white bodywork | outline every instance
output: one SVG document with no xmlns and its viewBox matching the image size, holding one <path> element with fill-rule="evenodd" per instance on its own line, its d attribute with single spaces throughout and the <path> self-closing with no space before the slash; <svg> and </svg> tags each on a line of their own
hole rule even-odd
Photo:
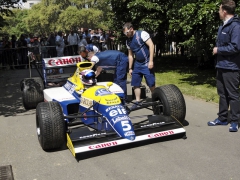
<svg viewBox="0 0 240 180">
<path fill-rule="evenodd" d="M 43 94 L 44 92 L 44 101 L 52 101 L 53 99 L 59 102 L 69 100 L 73 100 L 76 98 L 71 94 L 63 87 L 56 87 L 54 88 L 44 89 Z"/>
<path fill-rule="evenodd" d="M 120 86 L 114 83 L 108 88 L 109 90 L 109 91 L 115 94 L 121 93 L 125 93 L 124 92 Z M 102 85 L 106 87 L 108 86 L 106 85 L 110 82 L 97 82 L 97 85 Z"/>
<path fill-rule="evenodd" d="M 68 100 L 74 100 L 75 98 L 72 94 L 63 87 L 56 87 L 52 88 L 46 89 L 43 90 L 44 96 L 44 101 L 53 101 L 53 99 L 59 102 L 65 101 Z M 109 91 L 116 94 L 117 93 L 124 93 L 121 87 L 114 83 L 108 88 L 109 90 Z M 110 82 L 98 82 L 97 85 L 102 85 L 106 87 L 109 87 L 106 85 Z M 81 91 L 78 92 L 81 93 Z"/>
</svg>

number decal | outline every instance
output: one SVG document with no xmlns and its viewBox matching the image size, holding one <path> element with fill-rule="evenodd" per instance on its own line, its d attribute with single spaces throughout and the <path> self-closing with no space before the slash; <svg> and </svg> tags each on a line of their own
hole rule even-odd
<svg viewBox="0 0 240 180">
<path fill-rule="evenodd" d="M 121 121 L 122 127 L 123 127 L 123 131 L 127 131 L 131 130 L 131 124 L 130 126 L 129 121 Z"/>
</svg>

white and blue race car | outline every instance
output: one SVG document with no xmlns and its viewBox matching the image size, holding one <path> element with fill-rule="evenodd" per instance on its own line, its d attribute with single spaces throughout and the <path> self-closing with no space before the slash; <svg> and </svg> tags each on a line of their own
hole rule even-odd
<svg viewBox="0 0 240 180">
<path fill-rule="evenodd" d="M 90 69 L 94 66 L 91 62 L 79 62 L 75 56 L 69 61 L 70 58 L 61 59 L 43 59 L 43 79 L 39 78 L 27 78 L 22 81 L 21 86 L 23 93 L 23 104 L 26 109 L 36 108 L 36 128 L 39 142 L 43 150 L 49 150 L 62 148 L 67 146 L 75 157 L 85 152 L 131 143 L 159 138 L 169 136 L 179 135 L 184 138 L 186 137 L 186 132 L 182 124 L 185 119 L 186 111 L 186 107 L 184 98 L 181 92 L 176 86 L 171 84 L 158 87 L 154 90 L 151 98 L 143 99 L 142 105 L 131 111 L 128 106 L 132 105 L 134 102 L 127 103 L 122 96 L 124 92 L 118 85 L 110 81 L 102 82 L 97 82 L 93 87 L 85 88 L 79 77 L 79 73 L 85 69 Z M 66 71 L 69 67 L 77 69 L 73 73 Z M 51 74 L 47 72 L 54 69 L 58 72 Z M 108 76 L 108 74 L 102 73 L 101 76 Z M 58 84 L 61 80 L 62 84 Z M 50 84 L 55 82 L 55 85 Z M 140 113 L 136 114 L 137 110 Z"/>
</svg>

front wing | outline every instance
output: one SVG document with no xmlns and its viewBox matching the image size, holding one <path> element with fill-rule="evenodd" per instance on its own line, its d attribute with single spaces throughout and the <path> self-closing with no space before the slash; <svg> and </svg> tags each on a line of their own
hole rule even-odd
<svg viewBox="0 0 240 180">
<path fill-rule="evenodd" d="M 169 118 L 165 118 L 165 121 L 154 122 L 150 122 L 146 124 L 140 124 L 134 125 L 134 128 L 136 136 L 135 140 L 132 141 L 127 139 L 122 138 L 117 136 L 115 132 L 108 132 L 91 131 L 86 127 L 72 129 L 71 133 L 67 133 L 67 146 L 75 157 L 79 154 L 86 152 L 103 149 L 131 143 L 154 139 L 161 138 L 168 136 L 180 135 L 180 137 L 185 138 L 186 136 L 186 132 L 182 125 L 172 117 L 167 117 Z"/>
</svg>

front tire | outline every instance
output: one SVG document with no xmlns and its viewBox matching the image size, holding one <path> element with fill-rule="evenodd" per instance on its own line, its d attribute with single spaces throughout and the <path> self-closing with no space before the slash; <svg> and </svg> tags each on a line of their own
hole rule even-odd
<svg viewBox="0 0 240 180">
<path fill-rule="evenodd" d="M 38 139 L 41 146 L 43 150 L 47 150 L 56 149 L 60 148 L 66 145 L 66 127 L 64 118 L 61 106 L 58 102 L 42 102 L 38 104 L 36 111 L 36 122 Z"/>
<path fill-rule="evenodd" d="M 155 88 L 155 89 L 152 95 L 152 102 L 157 101 L 160 103 L 157 105 L 153 106 L 153 113 L 157 115 L 160 114 L 166 115 L 168 116 L 172 116 L 182 123 L 185 119 L 186 113 L 186 106 L 184 98 L 181 92 L 178 87 L 172 84 L 168 84 L 170 85 L 166 85 Z"/>
</svg>

